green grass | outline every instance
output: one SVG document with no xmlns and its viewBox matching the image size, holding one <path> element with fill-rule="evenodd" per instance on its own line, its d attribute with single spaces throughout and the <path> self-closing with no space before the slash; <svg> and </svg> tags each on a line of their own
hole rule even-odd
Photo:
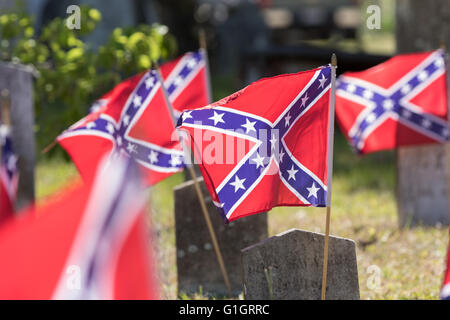
<svg viewBox="0 0 450 320">
<path fill-rule="evenodd" d="M 444 227 L 427 228 L 423 227 L 399 230 L 397 223 L 395 195 L 395 160 L 393 152 L 384 152 L 366 156 L 361 158 L 353 154 L 343 136 L 336 134 L 331 223 L 331 234 L 352 239 L 356 242 L 361 299 L 438 299 L 443 274 L 448 236 L 448 229 Z M 162 297 L 168 299 L 176 299 L 176 269 L 173 201 L 173 187 L 185 180 L 183 174 L 177 174 L 160 183 L 151 190 L 151 218 L 155 249 L 159 268 L 158 272 L 162 286 Z M 325 225 L 325 209 L 282 207 L 273 209 L 269 214 L 269 234 L 273 235 L 291 228 L 298 228 L 323 233 Z M 72 164 L 63 160 L 40 161 L 37 168 L 37 193 L 40 200 L 77 178 L 77 172 Z M 380 271 L 379 286 L 372 286 L 375 282 L 373 267 Z M 200 293 L 191 298 L 206 298 Z"/>
<path fill-rule="evenodd" d="M 52 194 L 60 189 L 73 180 L 79 177 L 77 170 L 73 164 L 60 158 L 56 158 L 52 159 L 41 159 L 38 163 L 36 170 L 36 191 L 37 199 L 41 200 Z"/>
</svg>

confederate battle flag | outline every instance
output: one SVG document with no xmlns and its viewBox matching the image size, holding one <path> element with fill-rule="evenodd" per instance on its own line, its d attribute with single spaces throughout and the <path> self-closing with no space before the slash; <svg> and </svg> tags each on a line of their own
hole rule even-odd
<svg viewBox="0 0 450 320">
<path fill-rule="evenodd" d="M 135 76 L 119 84 L 98 103 L 96 109 L 60 135 L 57 140 L 64 149 L 68 152 L 84 179 L 88 181 L 95 175 L 99 162 L 106 154 L 111 159 L 120 155 L 126 155 L 136 160 L 143 172 L 146 184 L 152 185 L 173 174 L 182 170 L 184 166 L 183 159 L 183 153 L 174 129 L 173 119 L 167 105 L 162 87 L 155 70 L 151 70 L 145 73 Z"/>
<path fill-rule="evenodd" d="M 226 98 L 201 109 L 184 111 L 179 119 L 178 127 L 182 136 L 184 131 L 189 133 L 192 149 L 201 169 L 205 182 L 214 202 L 225 219 L 231 221 L 249 215 L 265 211 L 277 206 L 327 206 L 327 180 L 330 106 L 331 65 L 309 71 L 263 79 Z"/>
<path fill-rule="evenodd" d="M 449 136 L 447 117 L 447 95 L 445 74 L 444 51 L 439 50 L 431 52 L 398 55 L 387 61 L 365 71 L 344 73 L 337 81 L 336 102 L 336 115 L 341 128 L 356 151 L 363 154 L 381 150 L 392 149 L 400 146 L 415 145 L 431 143 L 442 143 L 448 140 Z"/>
<path fill-rule="evenodd" d="M 92 180 L 92 184 L 83 184 L 66 191 L 44 204 L 39 205 L 20 214 L 21 218 L 7 221 L 0 230 L 0 299 L 159 299 L 158 290 L 151 256 L 144 210 L 146 195 L 137 177 L 138 170 L 134 160 L 120 161 L 116 159 Z"/>
<path fill-rule="evenodd" d="M 138 161 L 145 173 L 147 184 L 152 185 L 177 172 L 181 171 L 184 167 L 183 154 L 174 131 L 173 119 L 167 105 L 162 88 L 155 71 L 151 70 L 135 76 L 121 83 L 94 103 L 89 114 L 60 135 L 57 140 L 60 144 L 69 154 L 85 180 L 91 179 L 95 173 L 98 164 L 103 155 L 107 154 L 113 157 L 119 154 L 126 154 Z M 161 66 L 161 71 L 168 98 L 174 109 L 175 117 L 179 116 L 180 112 L 187 108 L 192 109 L 204 106 L 210 102 L 208 78 L 205 53 L 202 49 L 197 52 L 189 52 L 176 60 L 168 62 Z"/>
<path fill-rule="evenodd" d="M 161 65 L 161 74 L 164 80 L 164 85 L 167 91 L 169 100 L 173 107 L 177 117 L 184 109 L 194 109 L 208 105 L 211 101 L 209 83 L 209 76 L 207 68 L 207 60 L 205 51 L 201 49 L 197 52 L 188 52 L 175 60 L 169 61 Z M 91 108 L 91 112 L 97 111 L 109 101 L 112 94 L 112 90 L 103 96 L 94 103 Z"/>
<path fill-rule="evenodd" d="M 164 85 L 167 90 L 169 100 L 173 106 L 177 118 L 182 111 L 186 109 L 196 109 L 208 105 L 211 101 L 207 65 L 206 58 L 206 54 L 202 48 L 196 52 L 189 52 L 175 60 L 167 62 L 161 66 L 161 73 L 164 80 Z"/>
</svg>

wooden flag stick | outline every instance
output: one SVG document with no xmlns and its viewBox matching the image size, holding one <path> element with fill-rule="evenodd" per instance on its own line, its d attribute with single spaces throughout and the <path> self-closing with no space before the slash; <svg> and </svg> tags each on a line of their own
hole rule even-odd
<svg viewBox="0 0 450 320">
<path fill-rule="evenodd" d="M 3 89 L 1 92 L 2 103 L 1 106 L 1 120 L 3 124 L 8 126 L 11 124 L 11 120 L 10 97 L 10 93 L 8 89 Z"/>
<path fill-rule="evenodd" d="M 216 255 L 221 271 L 228 293 L 229 297 L 232 297 L 232 293 L 228 275 L 223 259 L 216 235 L 211 222 L 209 215 L 197 177 L 194 168 L 192 164 L 188 163 L 186 165 L 191 176 L 193 181 L 197 196 L 199 200 L 203 215 L 207 225 Z M 175 128 L 177 119 L 175 119 L 173 107 L 168 98 L 167 92 L 164 86 L 161 74 L 158 65 L 156 65 L 156 69 L 158 80 L 161 84 L 167 106 L 174 122 Z M 180 142 L 182 146 L 183 150 L 187 150 L 185 144 L 180 136 Z"/>
<path fill-rule="evenodd" d="M 206 83 L 208 95 L 208 103 L 212 103 L 212 96 L 211 81 L 210 77 L 209 60 L 207 47 L 206 36 L 204 29 L 200 29 L 198 33 L 199 43 L 200 49 L 202 52 L 204 56 L 205 63 L 206 77 Z"/>
<path fill-rule="evenodd" d="M 327 182 L 327 197 L 326 218 L 325 237 L 324 246 L 323 269 L 322 280 L 321 297 L 322 301 L 326 299 L 327 269 L 328 265 L 328 256 L 329 234 L 330 230 L 331 210 L 331 198 L 332 184 L 333 162 L 334 129 L 335 105 L 335 85 L 337 62 L 337 58 L 335 54 L 333 54 L 331 60 L 331 82 L 330 97 L 329 118 L 329 122 L 328 129 L 329 127 L 328 138 L 328 159 Z"/>
<path fill-rule="evenodd" d="M 42 155 L 46 153 L 52 149 L 57 145 L 57 141 L 55 140 L 52 142 L 47 146 L 43 149 L 42 149 L 41 153 Z"/>
<path fill-rule="evenodd" d="M 326 218 L 325 239 L 324 248 L 323 267 L 322 282 L 321 295 L 321 299 L 324 300 L 326 299 L 326 291 L 327 277 L 328 257 L 329 237 L 330 221 L 331 213 L 331 209 L 328 205 L 326 208 Z"/>
</svg>

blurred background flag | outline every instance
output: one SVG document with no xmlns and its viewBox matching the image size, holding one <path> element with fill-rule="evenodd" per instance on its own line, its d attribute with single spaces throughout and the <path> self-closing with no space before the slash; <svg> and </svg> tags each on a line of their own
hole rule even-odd
<svg viewBox="0 0 450 320">
<path fill-rule="evenodd" d="M 447 254 L 447 263 L 446 272 L 445 272 L 443 285 L 441 291 L 441 299 L 450 300 L 450 240 L 449 242 L 449 246 Z"/>
<path fill-rule="evenodd" d="M 10 135 L 10 128 L 8 125 L 0 123 L 0 146 L 1 150 L 0 159 L 0 223 L 1 223 L 13 215 L 19 175 L 17 168 L 17 158 L 13 150 L 12 141 Z"/>
<path fill-rule="evenodd" d="M 168 94 L 168 98 L 172 105 L 176 116 L 179 116 L 182 111 L 186 109 L 194 109 L 208 105 L 210 103 L 209 80 L 206 55 L 205 50 L 201 49 L 195 52 L 188 52 L 174 60 L 166 62 L 160 66 L 161 74 L 164 80 L 164 84 Z M 113 90 L 112 90 L 93 103 L 90 109 L 91 113 L 97 112 L 106 106 L 112 97 Z"/>
<path fill-rule="evenodd" d="M 167 106 L 161 86 L 154 70 L 150 70 L 146 73 L 137 75 L 121 83 L 97 102 L 99 107 L 61 134 L 57 139 L 61 146 L 68 152 L 84 179 L 89 181 L 94 176 L 101 158 L 106 155 L 112 158 L 123 153 L 135 159 L 143 171 L 146 184 L 152 185 L 175 173 L 180 171 L 184 168 L 183 159 L 183 152 L 176 135 L 172 137 L 174 130 L 173 122 Z"/>
<path fill-rule="evenodd" d="M 249 215 L 266 211 L 276 206 L 327 206 L 327 180 L 328 130 L 331 76 L 331 67 L 327 66 L 309 71 L 266 78 L 253 83 L 244 89 L 205 108 L 183 112 L 178 123 L 178 128 L 185 130 L 191 135 L 192 148 L 198 161 L 207 187 L 215 203 L 225 220 L 230 221 Z M 200 141 L 193 139 L 200 136 L 213 138 Z"/>
<path fill-rule="evenodd" d="M 183 110 L 188 109 L 194 109 L 208 105 L 210 103 L 209 82 L 206 54 L 204 50 L 200 49 L 199 51 L 193 52 L 189 52 L 174 60 L 163 64 L 160 68 L 166 90 L 167 90 L 169 100 L 174 108 L 175 115 L 178 117 Z"/>
<path fill-rule="evenodd" d="M 95 178 L 92 184 L 77 186 L 60 194 L 48 202 L 31 209 L 24 213 L 23 218 L 7 222 L 0 231 L 0 299 L 159 299 L 152 262 L 149 255 L 150 250 L 144 214 L 145 194 L 138 178 L 138 170 L 134 161 L 122 158 L 110 162 Z"/>
<path fill-rule="evenodd" d="M 382 150 L 391 149 L 401 146 L 431 143 L 442 143 L 448 140 L 449 135 L 447 119 L 447 92 L 446 88 L 444 52 L 440 50 L 430 52 L 398 55 L 381 64 L 361 72 L 348 72 L 339 77 L 337 84 L 336 99 L 336 115 L 342 130 L 356 151 L 363 154 Z"/>
</svg>

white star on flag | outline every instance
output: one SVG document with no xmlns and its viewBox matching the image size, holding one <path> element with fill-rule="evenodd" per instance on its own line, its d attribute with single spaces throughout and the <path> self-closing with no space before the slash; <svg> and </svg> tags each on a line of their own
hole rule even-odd
<svg viewBox="0 0 450 320">
<path fill-rule="evenodd" d="M 292 179 L 295 180 L 296 180 L 295 174 L 296 176 L 296 174 L 299 170 L 294 169 L 294 165 L 293 164 L 290 170 L 287 170 L 287 172 L 289 176 L 288 175 L 288 180 Z"/>
<path fill-rule="evenodd" d="M 261 165 L 261 167 L 264 167 L 264 161 L 265 157 L 261 157 L 259 153 L 256 153 L 256 157 L 251 159 L 251 161 L 255 162 L 255 163 L 258 169 Z"/>
<path fill-rule="evenodd" d="M 424 81 L 428 76 L 428 74 L 426 70 L 424 70 L 420 72 L 418 76 L 418 78 L 420 81 Z"/>
<path fill-rule="evenodd" d="M 320 75 L 323 76 L 318 80 L 320 83 L 319 88 L 324 88 L 325 82 L 326 82 L 326 78 L 325 78 L 324 74 Z"/>
<path fill-rule="evenodd" d="M 189 118 L 193 118 L 192 117 L 191 115 L 192 111 L 186 111 L 182 113 L 182 120 L 184 121 Z"/>
<path fill-rule="evenodd" d="M 412 114 L 411 113 L 409 110 L 404 109 L 402 112 L 402 115 L 406 118 L 410 118 Z"/>
<path fill-rule="evenodd" d="M 274 149 L 276 148 L 277 142 L 278 141 L 275 135 L 276 134 L 272 134 L 272 138 L 269 140 L 271 144 L 271 148 Z"/>
<path fill-rule="evenodd" d="M 348 92 L 352 93 L 356 91 L 356 86 L 352 84 L 348 84 L 347 89 Z"/>
<path fill-rule="evenodd" d="M 444 61 L 442 57 L 440 57 L 434 62 L 436 63 L 434 63 L 437 68 L 438 66 L 438 68 L 443 66 L 444 65 Z"/>
<path fill-rule="evenodd" d="M 86 124 L 86 128 L 90 129 L 96 126 L 95 122 L 90 122 Z"/>
<path fill-rule="evenodd" d="M 387 110 L 391 110 L 394 106 L 394 104 L 392 100 L 391 99 L 387 99 L 383 101 L 383 108 Z"/>
<path fill-rule="evenodd" d="M 246 129 L 246 133 L 250 133 L 248 132 L 253 131 L 257 132 L 256 131 L 255 127 L 256 121 L 251 122 L 251 121 L 248 120 L 248 118 L 246 118 L 246 123 L 242 125 L 240 125 Z"/>
<path fill-rule="evenodd" d="M 16 169 L 16 165 L 17 163 L 18 157 L 13 154 L 12 154 L 8 157 L 6 165 L 8 170 L 10 171 L 14 171 Z"/>
<path fill-rule="evenodd" d="M 321 189 L 316 187 L 314 181 L 312 185 L 312 186 L 308 188 L 305 188 L 309 191 L 308 198 L 312 196 L 316 198 L 317 200 L 317 192 Z"/>
<path fill-rule="evenodd" d="M 365 91 L 364 89 L 363 96 L 363 97 L 367 99 L 371 99 L 373 96 L 374 95 L 372 91 L 366 89 Z"/>
<path fill-rule="evenodd" d="M 106 127 L 106 130 L 111 134 L 115 133 L 114 132 L 114 126 L 110 123 L 108 123 Z"/>
<path fill-rule="evenodd" d="M 190 69 L 193 69 L 196 65 L 197 63 L 195 58 L 191 57 L 191 59 L 190 57 L 187 63 L 187 67 Z"/>
<path fill-rule="evenodd" d="M 431 125 L 432 124 L 430 120 L 426 119 L 423 119 L 422 124 L 425 128 L 429 128 Z"/>
<path fill-rule="evenodd" d="M 140 95 L 135 95 L 135 97 L 133 99 L 133 103 L 135 107 L 139 107 L 141 105 L 142 101 L 142 97 L 138 96 Z"/>
<path fill-rule="evenodd" d="M 181 76 L 177 76 L 174 80 L 174 82 L 175 86 L 179 86 L 183 81 L 183 78 Z"/>
<path fill-rule="evenodd" d="M 401 88 L 401 91 L 403 94 L 407 94 L 409 91 L 410 93 L 411 87 L 409 84 L 407 84 L 405 85 Z"/>
<path fill-rule="evenodd" d="M 244 189 L 246 189 L 243 184 L 244 183 L 246 179 L 240 179 L 236 174 L 235 178 L 235 181 L 229 184 L 235 187 L 235 192 L 236 192 L 240 189 L 246 190 Z"/>
<path fill-rule="evenodd" d="M 153 150 L 152 149 L 148 157 L 150 162 L 152 163 L 150 164 L 153 164 L 157 162 L 158 162 L 158 152 L 157 152 Z"/>
<path fill-rule="evenodd" d="M 306 105 L 306 101 L 310 98 L 307 96 L 307 93 L 305 93 L 305 96 L 301 99 L 302 103 L 301 102 L 301 107 L 304 107 Z"/>
<path fill-rule="evenodd" d="M 288 113 L 284 119 L 285 121 L 285 127 L 289 126 L 290 124 L 290 119 L 293 117 L 289 114 L 291 113 L 289 111 Z"/>
<path fill-rule="evenodd" d="M 123 119 L 123 123 L 126 125 L 130 124 L 129 123 L 130 118 L 129 115 L 125 115 Z"/>
<path fill-rule="evenodd" d="M 366 119 L 367 122 L 370 123 L 374 122 L 376 119 L 376 114 L 372 112 L 372 113 L 369 114 Z"/>
<path fill-rule="evenodd" d="M 216 124 L 220 122 L 222 123 L 226 123 L 225 122 L 223 119 L 224 113 L 222 113 L 220 114 L 215 111 L 214 110 L 214 115 L 208 119 L 215 121 L 214 122 L 214 125 L 218 125 Z"/>
<path fill-rule="evenodd" d="M 136 145 L 129 142 L 126 148 L 129 153 L 129 154 L 136 153 L 137 151 L 137 147 Z"/>
<path fill-rule="evenodd" d="M 152 77 L 150 77 L 146 79 L 145 82 L 146 89 L 148 89 L 154 85 L 155 81 L 156 80 Z"/>
<path fill-rule="evenodd" d="M 279 161 L 279 163 L 282 163 L 283 159 L 283 158 L 285 154 L 282 149 L 279 153 L 278 157 Z"/>
<path fill-rule="evenodd" d="M 181 159 L 179 155 L 171 155 L 171 160 L 169 161 L 171 165 L 172 166 L 174 167 L 180 164 L 181 164 Z"/>
</svg>

